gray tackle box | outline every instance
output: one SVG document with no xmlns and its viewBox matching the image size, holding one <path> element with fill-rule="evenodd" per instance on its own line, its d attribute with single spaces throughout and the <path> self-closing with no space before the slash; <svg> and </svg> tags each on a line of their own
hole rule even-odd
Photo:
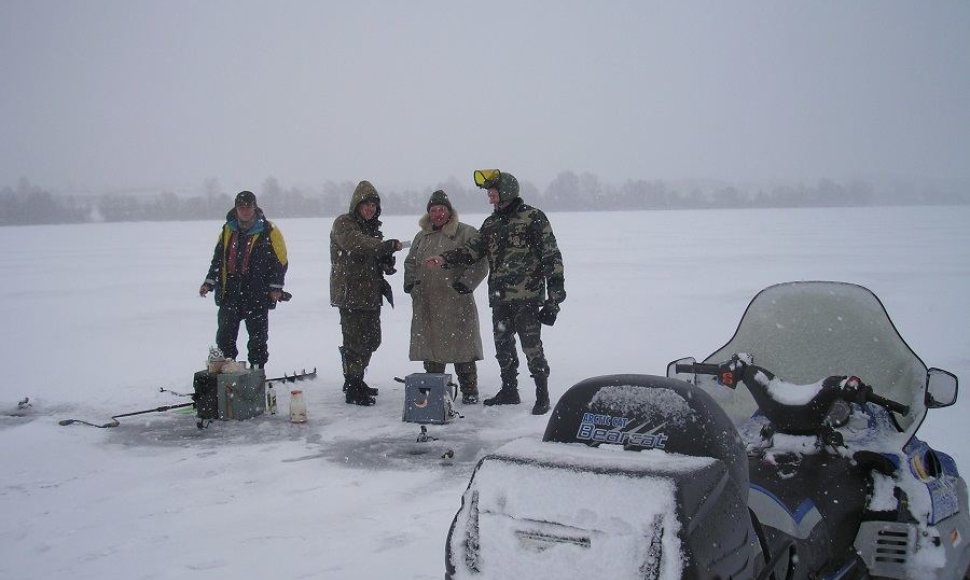
<svg viewBox="0 0 970 580">
<path fill-rule="evenodd" d="M 197 417 L 201 419 L 243 420 L 264 414 L 266 401 L 265 392 L 265 375 L 263 369 L 253 369 L 237 373 L 211 373 L 204 371 L 196 372 L 193 381 L 196 401 Z"/>
<path fill-rule="evenodd" d="M 405 392 L 403 418 L 403 422 L 444 424 L 450 422 L 456 415 L 452 393 L 453 387 L 450 374 L 440 373 L 414 373 L 405 376 Z"/>
</svg>

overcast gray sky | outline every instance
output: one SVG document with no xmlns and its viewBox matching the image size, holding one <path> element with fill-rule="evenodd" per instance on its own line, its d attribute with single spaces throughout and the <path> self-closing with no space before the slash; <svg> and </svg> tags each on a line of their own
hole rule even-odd
<svg viewBox="0 0 970 580">
<path fill-rule="evenodd" d="M 476 167 L 499 167 L 543 188 L 559 171 L 593 172 L 609 183 L 631 178 L 745 181 L 913 177 L 970 180 L 970 1 L 737 1 L 451 1 L 37 0 L 0 0 L 0 187 L 22 178 L 52 190 L 123 188 L 198 188 L 206 178 L 217 178 L 226 191 L 257 187 L 271 175 L 287 186 L 367 178 L 381 187 L 428 186 L 454 176 L 465 182 Z"/>
</svg>

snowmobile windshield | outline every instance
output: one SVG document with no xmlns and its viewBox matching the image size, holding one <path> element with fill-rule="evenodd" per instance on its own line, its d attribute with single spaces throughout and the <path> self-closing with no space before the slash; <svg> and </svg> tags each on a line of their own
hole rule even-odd
<svg viewBox="0 0 970 580">
<path fill-rule="evenodd" d="M 912 436 L 927 412 L 924 401 L 927 367 L 900 336 L 880 300 L 869 290 L 861 286 L 838 282 L 791 282 L 765 288 L 751 301 L 732 339 L 703 362 L 721 363 L 737 353 L 751 353 L 755 364 L 776 374 L 780 379 L 797 384 L 813 384 L 831 375 L 856 375 L 873 388 L 876 394 L 910 406 L 910 412 L 905 416 L 894 414 L 900 430 Z M 726 400 L 723 392 L 715 396 L 736 424 L 749 417 L 758 409 L 746 388 L 740 387 Z"/>
</svg>

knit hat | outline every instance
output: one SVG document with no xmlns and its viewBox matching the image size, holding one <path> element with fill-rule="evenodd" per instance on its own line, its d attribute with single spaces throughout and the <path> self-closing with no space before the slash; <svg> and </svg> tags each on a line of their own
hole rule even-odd
<svg viewBox="0 0 970 580">
<path fill-rule="evenodd" d="M 430 198 L 426 207 L 426 211 L 430 211 L 432 205 L 444 205 L 451 213 L 455 213 L 453 207 L 446 193 L 442 190 L 437 190 L 432 193 Z"/>
<path fill-rule="evenodd" d="M 254 193 L 250 191 L 242 191 L 237 194 L 234 204 L 236 207 L 243 206 L 250 206 L 255 207 L 257 206 L 256 197 Z"/>
</svg>

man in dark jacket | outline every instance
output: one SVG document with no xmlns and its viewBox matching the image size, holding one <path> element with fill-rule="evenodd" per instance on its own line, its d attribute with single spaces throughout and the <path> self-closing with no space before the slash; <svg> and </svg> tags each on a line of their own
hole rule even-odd
<svg viewBox="0 0 970 580">
<path fill-rule="evenodd" d="M 217 241 L 209 270 L 198 292 L 203 298 L 212 290 L 219 310 L 216 342 L 225 357 L 235 359 L 238 354 L 236 343 L 241 321 L 245 320 L 248 336 L 248 361 L 253 368 L 263 368 L 268 360 L 268 313 L 283 296 L 284 279 L 288 264 L 285 243 L 281 232 L 267 219 L 257 204 L 255 195 L 249 191 L 243 191 L 236 195 L 234 208 L 228 212 Z"/>
<path fill-rule="evenodd" d="M 381 344 L 380 316 L 383 296 L 393 305 L 391 288 L 384 276 L 396 272 L 394 253 L 403 248 L 397 239 L 384 240 L 380 227 L 381 200 L 376 189 L 369 181 L 360 181 L 353 194 L 348 213 L 339 216 L 335 219 L 330 236 L 331 273 L 330 278 L 331 305 L 339 308 L 342 333 L 341 354 L 345 379 L 346 403 L 367 406 L 374 405 L 377 391 L 364 383 L 363 379 L 372 355 Z"/>
<path fill-rule="evenodd" d="M 541 324 L 553 325 L 565 296 L 563 262 L 552 227 L 543 211 L 528 205 L 520 198 L 518 182 L 513 175 L 495 170 L 475 171 L 475 184 L 488 191 L 489 202 L 495 207 L 493 213 L 485 219 L 478 233 L 462 247 L 426 259 L 425 263 L 430 266 L 471 265 L 484 256 L 489 262 L 488 296 L 493 315 L 493 334 L 502 382 L 501 390 L 493 397 L 484 401 L 486 405 L 520 404 L 517 379 L 519 362 L 516 350 L 516 335 L 518 335 L 536 386 L 536 401 L 531 413 L 538 415 L 548 412 L 550 405 L 548 390 L 549 367 L 541 340 Z"/>
</svg>

